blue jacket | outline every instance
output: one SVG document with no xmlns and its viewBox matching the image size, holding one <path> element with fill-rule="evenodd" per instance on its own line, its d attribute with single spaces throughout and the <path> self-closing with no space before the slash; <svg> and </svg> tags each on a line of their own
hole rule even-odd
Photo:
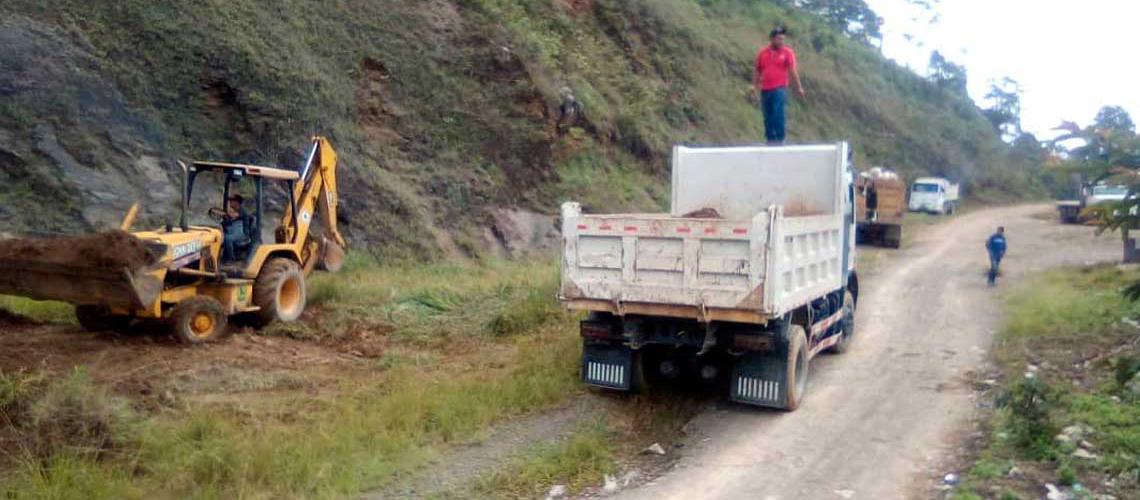
<svg viewBox="0 0 1140 500">
<path fill-rule="evenodd" d="M 994 233 L 987 241 L 985 246 L 990 255 L 1003 256 L 1007 248 L 1007 241 L 1004 234 Z"/>
</svg>

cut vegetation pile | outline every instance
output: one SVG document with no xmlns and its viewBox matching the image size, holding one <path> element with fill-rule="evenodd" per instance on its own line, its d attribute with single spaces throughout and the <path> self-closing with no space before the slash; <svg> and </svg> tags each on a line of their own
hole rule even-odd
<svg viewBox="0 0 1140 500">
<path fill-rule="evenodd" d="M 1121 295 L 1122 287 L 1140 278 L 1140 270 L 1133 267 L 1103 266 L 1047 272 L 1017 287 L 1008 297 L 1009 321 L 999 336 L 994 355 L 1004 373 L 994 391 L 996 405 L 982 449 L 955 498 L 1043 498 L 1052 490 L 1057 498 L 1140 498 L 1140 321 L 1140 303 L 1130 302 Z"/>
</svg>

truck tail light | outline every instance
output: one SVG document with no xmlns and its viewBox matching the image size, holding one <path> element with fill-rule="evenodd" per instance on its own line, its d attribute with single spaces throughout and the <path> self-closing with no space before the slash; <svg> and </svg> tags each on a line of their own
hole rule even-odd
<svg viewBox="0 0 1140 500">
<path fill-rule="evenodd" d="M 583 338 L 608 339 L 621 337 L 620 332 L 610 323 L 591 321 L 582 321 L 580 324 L 580 333 Z"/>
</svg>

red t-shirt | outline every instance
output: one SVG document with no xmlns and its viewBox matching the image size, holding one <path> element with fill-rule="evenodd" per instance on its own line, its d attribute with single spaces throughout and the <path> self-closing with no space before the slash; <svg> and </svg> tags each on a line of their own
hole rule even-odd
<svg viewBox="0 0 1140 500">
<path fill-rule="evenodd" d="M 771 90 L 787 86 L 789 82 L 789 71 L 796 67 L 796 60 L 794 51 L 786 45 L 778 50 L 773 49 L 771 44 L 760 49 L 756 57 L 755 70 L 761 77 L 761 90 Z"/>
</svg>

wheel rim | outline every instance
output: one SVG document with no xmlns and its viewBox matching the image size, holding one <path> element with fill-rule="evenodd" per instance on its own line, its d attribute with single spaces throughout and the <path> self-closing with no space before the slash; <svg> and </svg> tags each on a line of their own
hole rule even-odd
<svg viewBox="0 0 1140 500">
<path fill-rule="evenodd" d="M 202 338 L 206 338 L 210 336 L 215 328 L 216 322 L 212 315 L 206 312 L 198 312 L 191 317 L 190 326 L 191 332 L 197 337 Z"/>
<path fill-rule="evenodd" d="M 298 280 L 291 278 L 284 281 L 280 287 L 278 300 L 279 310 L 282 316 L 288 317 L 292 317 L 297 315 L 299 311 L 297 309 L 301 306 L 302 296 L 301 286 Z"/>
</svg>

